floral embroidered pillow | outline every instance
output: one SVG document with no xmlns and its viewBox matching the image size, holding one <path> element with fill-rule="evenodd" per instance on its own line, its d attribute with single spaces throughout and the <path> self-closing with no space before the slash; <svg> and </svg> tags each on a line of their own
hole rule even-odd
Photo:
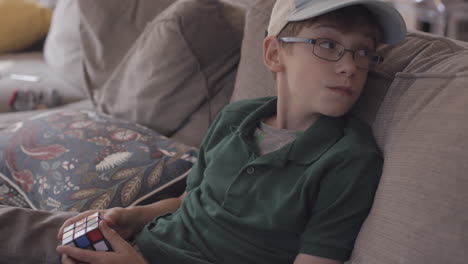
<svg viewBox="0 0 468 264">
<path fill-rule="evenodd" d="M 151 195 L 185 176 L 196 160 L 197 149 L 174 141 L 142 126 L 106 115 L 90 111 L 61 111 L 37 116 L 26 121 L 17 123 L 0 132 L 0 203 L 18 206 L 28 205 L 32 208 L 53 211 L 81 211 L 130 205 Z"/>
</svg>

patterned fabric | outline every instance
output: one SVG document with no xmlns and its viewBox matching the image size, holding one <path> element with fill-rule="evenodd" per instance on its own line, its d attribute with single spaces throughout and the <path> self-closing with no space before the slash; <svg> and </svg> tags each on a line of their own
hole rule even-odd
<svg viewBox="0 0 468 264">
<path fill-rule="evenodd" d="M 15 185 L 10 182 L 9 182 L 7 177 L 3 175 L 0 172 L 0 204 L 8 205 L 18 207 L 32 208 L 31 207 L 29 203 L 29 200 L 25 199 L 22 194 L 19 193 L 17 189 L 13 187 Z"/>
<path fill-rule="evenodd" d="M 0 203 L 16 206 L 21 206 L 53 211 L 80 211 L 129 205 L 157 189 L 179 179 L 188 171 L 196 160 L 197 149 L 176 142 L 142 126 L 90 111 L 65 111 L 48 113 L 34 117 L 29 120 L 15 124 L 0 132 Z"/>
</svg>

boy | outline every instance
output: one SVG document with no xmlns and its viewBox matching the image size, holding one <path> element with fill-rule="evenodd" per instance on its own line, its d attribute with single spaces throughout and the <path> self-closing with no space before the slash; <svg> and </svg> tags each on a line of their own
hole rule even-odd
<svg viewBox="0 0 468 264">
<path fill-rule="evenodd" d="M 398 12 L 388 5 L 376 0 L 278 0 L 274 8 L 264 45 L 264 63 L 275 74 L 278 96 L 239 102 L 226 107 L 219 115 L 207 134 L 200 149 L 199 160 L 188 177 L 186 191 L 181 197 L 169 199 L 146 206 L 103 210 L 104 220 L 100 226 L 115 252 L 96 252 L 63 246 L 58 247 L 57 251 L 63 254 L 62 263 L 88 262 L 95 263 L 258 263 L 337 264 L 349 259 L 356 236 L 370 209 L 381 172 L 382 160 L 368 127 L 346 114 L 358 99 L 366 81 L 367 73 L 383 59 L 374 53 L 377 42 L 396 43 L 404 38 L 405 30 L 404 22 Z M 59 231 L 59 239 L 64 227 L 92 213 L 85 212 L 66 221 Z M 137 246 L 133 247 L 124 240 L 134 240 Z"/>
</svg>

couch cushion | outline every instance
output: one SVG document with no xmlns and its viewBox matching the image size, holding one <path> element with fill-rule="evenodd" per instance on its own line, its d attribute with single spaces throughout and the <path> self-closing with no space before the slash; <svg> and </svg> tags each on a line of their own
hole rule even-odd
<svg viewBox="0 0 468 264">
<path fill-rule="evenodd" d="M 378 66 L 375 72 L 370 72 L 366 86 L 360 99 L 352 111 L 362 119 L 370 124 L 374 122 L 377 112 L 387 92 L 397 73 L 402 72 L 423 72 L 427 71 L 429 67 L 441 60 L 445 60 L 445 58 L 458 50 L 463 49 L 463 44 L 458 44 L 461 42 L 443 41 L 431 35 L 420 32 L 410 32 L 405 40 L 397 46 L 383 45 L 379 47 L 378 52 L 384 56 L 384 62 Z"/>
<path fill-rule="evenodd" d="M 122 59 L 149 22 L 158 14 L 175 1 L 171 0 L 128 0 L 124 1 L 106 0 L 81 0 L 77 1 L 80 12 L 80 35 L 83 54 L 86 86 L 92 95 L 96 89 L 100 89 L 108 79 Z"/>
<path fill-rule="evenodd" d="M 361 231 L 350 264 L 376 263 L 383 264 L 421 263 L 466 263 L 467 254 L 468 193 L 468 180 L 464 172 L 467 168 L 467 156 L 468 138 L 466 134 L 468 127 L 468 113 L 466 109 L 468 94 L 466 87 L 468 80 L 468 44 L 420 33 L 411 33 L 401 45 L 386 50 L 385 55 L 391 63 L 380 70 L 392 73 L 400 70 L 389 88 L 377 113 L 373 127 L 377 141 L 383 152 L 385 160 L 382 178 L 375 199 L 374 206 Z"/>
<path fill-rule="evenodd" d="M 272 73 L 266 67 L 263 62 L 263 42 L 273 6 L 276 0 L 253 0 L 247 7 L 246 19 L 244 33 L 241 51 L 241 59 L 239 64 L 235 87 L 232 95 L 231 102 L 240 100 L 273 95 L 276 95 L 276 85 L 274 81 Z"/>
<path fill-rule="evenodd" d="M 68 83 L 72 87 L 85 96 L 89 95 L 84 85 L 83 76 L 82 53 L 80 38 L 80 21 L 78 5 L 79 1 L 59 0 L 53 13 L 51 26 L 44 45 L 44 58 L 49 68 L 58 76 Z"/>
<path fill-rule="evenodd" d="M 232 93 L 233 84 L 234 84 L 236 76 L 236 71 L 233 71 L 225 77 L 223 82 L 232 89 L 222 89 L 216 94 L 212 95 L 210 100 L 202 105 L 199 109 L 189 116 L 187 118 L 182 127 L 172 134 L 170 138 L 192 146 L 199 147 L 209 127 L 214 120 L 218 112 L 228 103 Z"/>
<path fill-rule="evenodd" d="M 0 185 L 9 187 L 0 187 L 3 197 L 10 195 L 12 188 L 27 201 L 31 207 L 44 210 L 81 211 L 92 209 L 100 209 L 118 206 L 127 206 L 157 191 L 162 187 L 185 176 L 195 160 L 196 151 L 195 149 L 168 139 L 144 127 L 91 111 L 55 111 L 35 116 L 26 121 L 15 124 L 0 132 L 1 163 L 0 168 Z M 12 201 L 8 199 L 0 199 L 6 203 Z"/>
<path fill-rule="evenodd" d="M 179 0 L 160 14 L 148 25 L 109 79 L 95 97 L 99 109 L 112 115 L 139 123 L 149 127 L 165 135 L 171 135 L 187 122 L 191 115 L 200 109 L 205 102 L 224 89 L 232 91 L 234 83 L 230 74 L 235 72 L 238 63 L 244 16 L 243 11 L 236 7 L 216 1 L 208 0 Z M 232 21 L 225 20 L 228 16 L 237 21 L 234 26 Z M 228 103 L 230 94 L 224 98 L 224 104 Z M 205 131 L 207 126 L 203 125 L 199 130 Z M 213 116 L 220 109 L 213 109 Z"/>
<path fill-rule="evenodd" d="M 0 15 L 1 19 L 0 28 L 0 53 L 19 51 L 29 47 L 45 37 L 49 29 L 52 13 L 50 9 L 41 6 L 33 0 L 4 0 L 0 2 Z"/>
<path fill-rule="evenodd" d="M 184 123 L 175 133 L 171 135 L 171 138 L 193 146 L 199 147 L 205 134 L 218 112 L 227 104 L 228 104 L 232 94 L 237 73 L 237 70 L 232 70 L 224 76 L 222 80 L 216 84 L 219 87 L 224 87 L 215 94 L 212 94 L 209 100 L 204 103 L 192 114 L 186 119 Z M 243 33 L 245 21 L 245 9 L 249 0 L 222 0 L 221 3 L 224 4 L 224 13 L 226 22 L 230 24 L 230 28 L 236 32 L 232 35 L 241 36 Z M 237 44 L 240 45 L 240 39 Z"/>
</svg>

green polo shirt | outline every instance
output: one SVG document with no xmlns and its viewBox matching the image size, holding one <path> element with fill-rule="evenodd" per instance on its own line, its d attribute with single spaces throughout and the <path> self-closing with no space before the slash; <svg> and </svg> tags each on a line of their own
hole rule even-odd
<svg viewBox="0 0 468 264">
<path fill-rule="evenodd" d="M 253 135 L 261 120 L 276 113 L 276 97 L 268 97 L 234 103 L 228 106 L 220 113 L 204 139 L 199 154 L 199 159 L 187 179 L 187 194 L 179 210 L 174 213 L 158 217 L 146 226 L 137 237 L 137 243 L 143 254 L 152 263 L 201 263 L 252 263 L 259 264 L 292 263 L 299 252 L 339 260 L 347 260 L 352 250 L 356 236 L 371 207 L 381 172 L 383 161 L 368 126 L 357 120 L 349 117 L 333 118 L 323 116 L 293 142 L 274 152 L 259 156 Z"/>
</svg>

